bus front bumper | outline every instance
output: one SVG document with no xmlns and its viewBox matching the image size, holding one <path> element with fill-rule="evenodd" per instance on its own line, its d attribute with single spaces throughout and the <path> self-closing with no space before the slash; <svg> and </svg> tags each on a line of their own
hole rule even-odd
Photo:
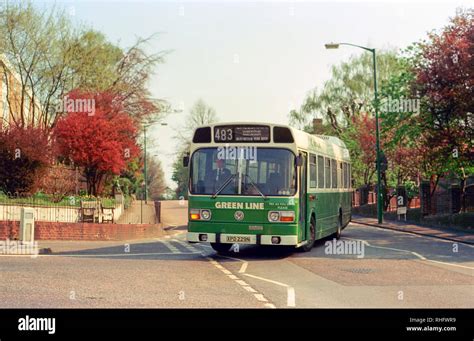
<svg viewBox="0 0 474 341">
<path fill-rule="evenodd" d="M 297 246 L 299 245 L 297 235 L 271 235 L 237 234 L 214 233 L 198 232 L 187 232 L 187 241 L 192 243 L 205 242 L 215 243 L 242 244 L 267 245 L 274 245 Z"/>
</svg>

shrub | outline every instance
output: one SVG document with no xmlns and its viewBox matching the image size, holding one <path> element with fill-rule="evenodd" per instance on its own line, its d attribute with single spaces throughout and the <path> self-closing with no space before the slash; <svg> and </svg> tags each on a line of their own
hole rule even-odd
<svg viewBox="0 0 474 341">
<path fill-rule="evenodd" d="M 40 180 L 43 176 L 48 165 L 52 162 L 54 155 L 54 148 L 46 131 L 40 128 L 30 127 L 20 127 L 12 126 L 0 131 L 0 189 L 7 193 L 35 193 Z"/>
</svg>

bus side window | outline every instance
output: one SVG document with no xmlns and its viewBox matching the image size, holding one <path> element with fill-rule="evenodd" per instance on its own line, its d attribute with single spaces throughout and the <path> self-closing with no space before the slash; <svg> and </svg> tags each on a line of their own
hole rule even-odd
<svg viewBox="0 0 474 341">
<path fill-rule="evenodd" d="M 324 188 L 324 159 L 322 156 L 318 156 L 317 158 L 318 166 L 318 188 Z"/>
<path fill-rule="evenodd" d="M 343 186 L 344 188 L 348 188 L 348 184 L 347 167 L 347 163 L 344 162 L 343 165 Z"/>
<path fill-rule="evenodd" d="M 353 185 L 351 174 L 351 164 L 346 165 L 348 166 L 348 170 L 347 172 L 349 181 L 348 182 L 348 188 L 352 188 L 352 183 Z"/>
<path fill-rule="evenodd" d="M 310 154 L 310 163 L 309 161 L 310 167 L 310 178 L 309 187 L 312 188 L 316 188 L 317 186 L 317 181 L 316 162 L 316 156 L 312 154 Z"/>
<path fill-rule="evenodd" d="M 337 188 L 338 186 L 337 180 L 338 182 L 337 173 L 337 164 L 335 160 L 333 159 L 331 159 L 331 164 L 332 182 L 332 188 Z"/>
<path fill-rule="evenodd" d="M 343 176 L 343 163 L 338 161 L 338 188 L 342 188 L 344 187 Z"/>
<path fill-rule="evenodd" d="M 330 188 L 331 186 L 331 161 L 329 158 L 325 158 L 325 188 Z"/>
</svg>

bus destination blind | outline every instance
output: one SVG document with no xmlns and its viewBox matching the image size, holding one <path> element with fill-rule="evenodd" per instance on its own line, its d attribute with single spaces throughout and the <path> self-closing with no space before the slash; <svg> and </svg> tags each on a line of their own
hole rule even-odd
<svg viewBox="0 0 474 341">
<path fill-rule="evenodd" d="M 217 142 L 270 142 L 270 128 L 267 126 L 216 126 L 214 129 L 214 141 Z"/>
</svg>

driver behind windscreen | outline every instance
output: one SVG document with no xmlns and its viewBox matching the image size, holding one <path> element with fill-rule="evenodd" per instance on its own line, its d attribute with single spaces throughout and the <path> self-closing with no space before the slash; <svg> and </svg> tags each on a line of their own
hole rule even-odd
<svg viewBox="0 0 474 341">
<path fill-rule="evenodd" d="M 225 167 L 225 160 L 223 159 L 217 159 L 216 162 L 216 169 L 212 170 L 211 172 L 207 172 L 206 177 L 206 183 L 209 187 L 213 188 L 213 191 L 215 191 L 227 181 L 231 175 L 231 174 L 230 170 Z"/>
</svg>

